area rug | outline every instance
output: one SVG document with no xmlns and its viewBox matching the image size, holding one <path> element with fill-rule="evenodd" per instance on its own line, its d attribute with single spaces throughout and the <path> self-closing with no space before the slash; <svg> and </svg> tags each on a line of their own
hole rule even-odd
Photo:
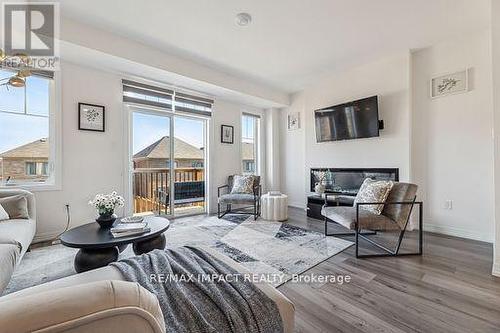
<svg viewBox="0 0 500 333">
<path fill-rule="evenodd" d="M 252 217 L 241 215 L 227 215 L 224 219 L 203 216 L 174 220 L 165 234 L 167 241 L 167 247 L 176 247 L 185 245 L 198 246 L 208 246 L 230 257 L 244 266 L 252 273 L 264 275 L 269 283 L 276 287 L 288 281 L 293 275 L 302 273 L 321 262 L 341 252 L 353 244 L 349 241 L 333 237 L 326 237 L 320 233 L 303 229 L 284 223 L 261 220 L 254 221 Z M 6 294 L 29 287 L 70 275 L 76 274 L 73 267 L 73 260 L 77 250 L 60 245 L 55 245 L 32 250 L 25 255 L 4 292 Z M 126 258 L 134 255 L 131 246 L 120 254 L 120 258 Z"/>
</svg>

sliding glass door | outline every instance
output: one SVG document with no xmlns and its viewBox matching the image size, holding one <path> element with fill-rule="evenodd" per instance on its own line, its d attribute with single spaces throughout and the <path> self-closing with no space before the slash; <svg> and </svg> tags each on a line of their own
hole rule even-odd
<svg viewBox="0 0 500 333">
<path fill-rule="evenodd" d="M 133 214 L 157 214 L 171 216 L 198 214 L 206 212 L 206 171 L 206 120 L 198 118 L 174 115 L 166 112 L 134 108 L 132 112 L 132 141 L 132 164 L 131 177 L 133 209 Z"/>
<path fill-rule="evenodd" d="M 206 172 L 205 173 L 206 149 L 206 134 L 205 125 L 206 121 L 204 119 L 175 116 L 174 119 L 174 187 L 175 196 L 174 205 L 174 214 L 177 216 L 204 213 L 206 205 L 205 194 Z"/>
<path fill-rule="evenodd" d="M 154 112 L 142 109 L 132 111 L 132 138 L 131 142 L 132 146 L 132 185 L 133 213 L 139 215 L 146 214 L 153 214 L 172 215 L 171 204 L 170 200 L 172 187 L 171 186 L 171 150 L 172 117 L 168 114 L 161 112 Z"/>
</svg>

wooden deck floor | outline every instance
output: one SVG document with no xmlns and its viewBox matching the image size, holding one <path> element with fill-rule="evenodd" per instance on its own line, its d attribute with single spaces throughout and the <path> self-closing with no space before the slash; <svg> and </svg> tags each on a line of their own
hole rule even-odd
<svg viewBox="0 0 500 333">
<path fill-rule="evenodd" d="M 327 274 L 349 274 L 352 278 L 352 282 L 341 285 L 328 283 L 324 284 L 302 284 L 286 283 L 278 289 L 296 304 L 296 332 L 500 332 L 500 278 L 491 276 L 492 256 L 492 244 L 433 234 L 425 233 L 424 256 L 414 257 L 355 259 L 353 246 L 304 273 Z M 323 221 L 307 218 L 302 210 L 290 209 L 289 223 L 304 228 L 323 232 Z M 406 241 L 406 247 L 415 246 L 415 235 L 410 233 Z"/>
</svg>

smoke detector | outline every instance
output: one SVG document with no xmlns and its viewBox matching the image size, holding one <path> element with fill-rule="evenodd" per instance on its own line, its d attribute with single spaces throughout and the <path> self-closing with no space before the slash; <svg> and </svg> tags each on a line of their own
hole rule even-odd
<svg viewBox="0 0 500 333">
<path fill-rule="evenodd" d="M 236 23 L 240 26 L 246 26 L 250 24 L 252 20 L 252 18 L 250 14 L 243 12 L 236 15 Z"/>
</svg>

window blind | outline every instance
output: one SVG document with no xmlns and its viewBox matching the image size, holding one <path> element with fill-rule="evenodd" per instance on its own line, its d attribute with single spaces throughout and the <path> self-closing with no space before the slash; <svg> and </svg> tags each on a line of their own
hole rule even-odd
<svg viewBox="0 0 500 333">
<path fill-rule="evenodd" d="M 210 117 L 212 112 L 213 100 L 207 98 L 167 89 L 140 83 L 128 80 L 122 80 L 123 86 L 123 101 L 135 104 L 153 106 L 173 110 L 183 113 L 200 115 Z"/>
<path fill-rule="evenodd" d="M 212 106 L 214 102 L 213 100 L 197 96 L 187 94 L 178 92 L 175 95 L 175 110 L 184 112 L 206 116 L 211 116 L 212 110 Z"/>
<path fill-rule="evenodd" d="M 32 75 L 49 79 L 53 79 L 54 77 L 54 73 L 53 71 L 39 70 L 33 70 L 31 71 Z"/>
<path fill-rule="evenodd" d="M 49 79 L 53 79 L 54 77 L 54 72 L 52 71 L 42 70 L 34 69 L 30 69 L 30 71 L 31 75 L 45 78 Z M 14 74 L 17 73 L 18 69 L 13 68 L 6 66 L 0 66 L 0 69 L 4 71 L 8 71 Z"/>
<path fill-rule="evenodd" d="M 123 101 L 125 102 L 158 107 L 172 110 L 172 97 L 174 92 L 171 90 L 153 86 L 140 83 L 128 80 L 122 80 L 123 88 Z"/>
</svg>

